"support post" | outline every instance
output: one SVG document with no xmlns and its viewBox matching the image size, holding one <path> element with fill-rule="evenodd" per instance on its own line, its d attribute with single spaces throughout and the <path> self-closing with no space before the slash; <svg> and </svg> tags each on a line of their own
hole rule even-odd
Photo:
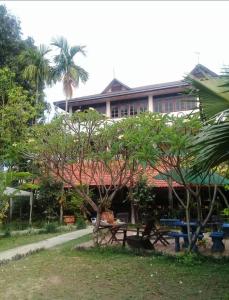
<svg viewBox="0 0 229 300">
<path fill-rule="evenodd" d="M 108 99 L 106 102 L 106 115 L 109 119 L 111 116 L 111 107 L 110 102 Z"/>
<path fill-rule="evenodd" d="M 150 95 L 148 97 L 148 110 L 149 112 L 153 112 L 154 111 L 153 106 L 153 97 L 154 96 Z"/>
<path fill-rule="evenodd" d="M 69 105 L 69 115 L 72 115 L 72 105 Z"/>
</svg>

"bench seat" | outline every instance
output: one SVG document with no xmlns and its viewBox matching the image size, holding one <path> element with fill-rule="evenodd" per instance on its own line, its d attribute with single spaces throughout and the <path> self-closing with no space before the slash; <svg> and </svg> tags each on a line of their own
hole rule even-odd
<svg viewBox="0 0 229 300">
<path fill-rule="evenodd" d="M 169 232 L 168 235 L 169 236 L 175 239 L 175 252 L 179 252 L 180 250 L 180 238 L 184 238 L 184 246 L 187 247 L 188 243 L 188 235 L 187 233 L 177 232 Z M 203 239 L 203 235 L 204 236 L 201 232 L 198 236 L 198 239 Z M 195 247 L 196 249 L 197 251 L 197 247 Z"/>
<path fill-rule="evenodd" d="M 222 240 L 223 240 L 225 234 L 223 233 L 225 232 L 212 232 L 210 235 L 210 236 L 212 239 L 212 244 L 213 242 L 211 249 L 212 252 L 223 252 L 225 250 L 225 246 Z"/>
</svg>

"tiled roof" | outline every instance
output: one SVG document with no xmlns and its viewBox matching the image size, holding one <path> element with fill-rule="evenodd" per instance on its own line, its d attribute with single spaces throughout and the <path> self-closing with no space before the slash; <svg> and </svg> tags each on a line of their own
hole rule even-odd
<svg viewBox="0 0 229 300">
<path fill-rule="evenodd" d="M 105 170 L 103 171 L 100 170 L 96 171 L 95 168 L 93 170 L 89 168 L 85 169 L 83 173 L 79 177 L 79 173 L 77 167 L 73 167 L 69 168 L 69 170 L 64 173 L 65 178 L 74 184 L 79 185 L 81 180 L 81 184 L 86 185 L 93 186 L 104 185 L 109 186 L 113 184 L 116 185 L 123 184 L 129 186 L 130 184 L 129 180 L 130 176 L 128 171 L 126 175 L 120 173 L 120 176 L 117 176 L 116 180 L 112 179 L 111 176 L 115 177 L 118 173 L 119 175 L 118 170 L 111 173 L 106 172 Z M 168 188 L 168 184 L 166 180 L 160 179 L 155 178 L 159 173 L 151 168 L 147 168 L 147 169 L 143 171 L 139 169 L 139 173 L 133 177 L 133 183 L 137 182 L 140 174 L 146 177 L 148 185 L 153 187 L 162 188 Z M 173 187 L 180 187 L 183 186 L 174 181 L 172 181 Z M 64 185 L 67 187 L 70 185 Z M 126 184 L 124 183 L 129 182 Z"/>
</svg>

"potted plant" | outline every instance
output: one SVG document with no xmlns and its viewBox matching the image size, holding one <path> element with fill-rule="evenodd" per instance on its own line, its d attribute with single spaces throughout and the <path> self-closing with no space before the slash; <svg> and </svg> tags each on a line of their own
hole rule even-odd
<svg viewBox="0 0 229 300">
<path fill-rule="evenodd" d="M 65 215 L 64 217 L 63 215 L 64 221 L 64 223 L 67 224 L 74 224 L 76 220 L 74 215 Z"/>
</svg>

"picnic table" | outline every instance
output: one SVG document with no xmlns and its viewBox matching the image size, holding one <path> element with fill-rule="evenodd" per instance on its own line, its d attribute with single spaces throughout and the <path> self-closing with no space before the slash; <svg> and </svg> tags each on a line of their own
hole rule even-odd
<svg viewBox="0 0 229 300">
<path fill-rule="evenodd" d="M 124 245 L 124 236 L 126 235 L 127 225 L 125 222 L 120 222 L 111 224 L 103 222 L 100 222 L 100 225 L 98 229 L 99 233 L 100 233 L 104 232 L 104 236 L 102 233 L 101 236 L 101 246 L 102 244 L 105 245 L 112 244 L 115 242 L 122 242 Z M 119 238 L 118 234 L 123 234 L 123 238 Z M 108 240 L 107 238 L 108 236 Z"/>
<path fill-rule="evenodd" d="M 189 244 L 188 238 L 187 227 L 187 222 L 182 221 L 178 219 L 162 219 L 159 221 L 163 224 L 165 224 L 172 227 L 180 227 L 181 231 L 179 232 L 169 232 L 168 235 L 169 236 L 175 239 L 175 252 L 179 252 L 181 247 L 180 246 L 180 238 L 183 238 L 184 242 L 183 244 L 183 248 L 187 248 Z M 194 234 L 196 230 L 198 225 L 197 222 L 190 222 L 191 235 L 192 234 Z M 198 239 L 202 239 L 203 238 L 203 234 L 201 231 L 199 235 L 198 234 Z"/>
</svg>

